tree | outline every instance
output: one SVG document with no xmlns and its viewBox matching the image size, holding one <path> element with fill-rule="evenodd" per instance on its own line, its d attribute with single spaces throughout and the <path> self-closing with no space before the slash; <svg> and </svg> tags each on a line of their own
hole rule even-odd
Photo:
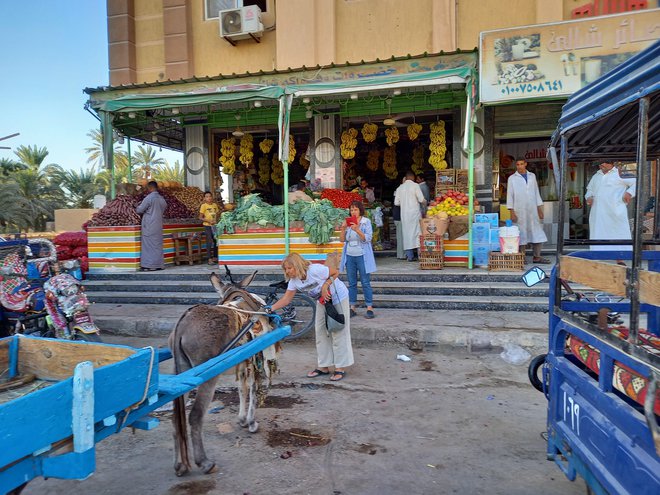
<svg viewBox="0 0 660 495">
<path fill-rule="evenodd" d="M 82 167 L 79 172 L 71 170 L 65 170 L 59 166 L 54 166 L 50 172 L 53 184 L 58 186 L 64 189 L 66 193 L 65 200 L 68 206 L 74 208 L 91 208 L 93 205 L 93 199 L 95 195 L 104 192 L 104 185 L 101 179 L 96 172 L 94 167 L 83 171 Z"/>
<path fill-rule="evenodd" d="M 93 129 L 88 132 L 87 135 L 93 142 L 92 146 L 84 149 L 88 156 L 87 162 L 92 164 L 100 170 L 105 168 L 103 152 L 103 137 L 102 132 L 98 129 Z M 116 141 L 113 135 L 113 145 L 115 176 L 127 174 L 126 173 L 128 166 L 128 157 L 126 153 L 120 149 L 120 145 Z"/>
<path fill-rule="evenodd" d="M 32 146 L 19 145 L 14 153 L 19 158 L 20 162 L 32 170 L 36 170 L 40 168 L 43 162 L 49 153 L 46 147 L 38 148 L 36 145 Z"/>
<path fill-rule="evenodd" d="M 62 191 L 51 179 L 50 175 L 53 166 L 35 168 L 31 168 L 24 170 L 20 170 L 13 173 L 10 178 L 16 185 L 18 189 L 18 194 L 15 199 L 23 203 L 29 219 L 28 225 L 36 230 L 45 230 L 45 223 L 53 219 L 54 210 L 65 205 L 65 198 Z"/>
<path fill-rule="evenodd" d="M 159 166 L 155 168 L 153 172 L 153 176 L 154 180 L 161 181 L 175 181 L 183 184 L 185 180 L 185 170 L 177 159 L 172 167 L 165 159 L 165 164 Z"/>
<path fill-rule="evenodd" d="M 13 172 L 27 168 L 27 166 L 22 163 L 16 161 L 11 159 L 6 158 L 2 158 L 0 161 L 0 177 L 6 178 L 12 174 Z"/>
<path fill-rule="evenodd" d="M 143 178 L 151 178 L 152 171 L 153 171 L 158 167 L 165 164 L 166 160 L 161 157 L 157 158 L 155 149 L 148 145 L 145 146 L 139 145 L 137 150 L 133 156 L 133 163 L 132 163 L 134 170 L 139 170 Z"/>
<path fill-rule="evenodd" d="M 4 232 L 8 232 L 27 229 L 30 224 L 29 209 L 27 203 L 21 196 L 18 186 L 13 180 L 0 182 L 0 227 Z"/>
</svg>

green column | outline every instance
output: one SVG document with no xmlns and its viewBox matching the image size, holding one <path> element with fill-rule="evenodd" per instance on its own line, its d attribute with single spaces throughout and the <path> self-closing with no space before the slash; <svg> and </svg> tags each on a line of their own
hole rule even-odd
<svg viewBox="0 0 660 495">
<path fill-rule="evenodd" d="M 127 137 L 128 168 L 128 182 L 131 183 L 133 182 L 132 171 L 132 162 L 131 145 L 131 141 L 130 137 Z"/>
<path fill-rule="evenodd" d="M 115 185 L 115 176 L 113 150 L 113 134 L 112 123 L 113 117 L 111 113 L 104 111 L 99 111 L 101 119 L 102 146 L 103 150 L 104 164 L 107 170 L 109 170 L 111 175 L 110 192 L 111 199 L 115 199 L 116 194 Z"/>
<path fill-rule="evenodd" d="M 473 248 L 472 227 L 474 208 L 474 124 L 471 120 L 469 124 L 468 149 L 468 199 L 469 203 L 468 214 L 468 233 L 469 237 L 468 268 L 473 269 Z"/>
<path fill-rule="evenodd" d="M 286 159 L 282 162 L 283 168 L 284 177 L 284 181 L 283 185 L 284 189 L 283 202 L 284 200 L 284 222 L 285 244 L 285 255 L 288 255 L 290 253 L 289 230 L 289 203 L 288 198 L 289 194 L 288 189 L 289 189 L 288 168 L 288 154 Z"/>
</svg>

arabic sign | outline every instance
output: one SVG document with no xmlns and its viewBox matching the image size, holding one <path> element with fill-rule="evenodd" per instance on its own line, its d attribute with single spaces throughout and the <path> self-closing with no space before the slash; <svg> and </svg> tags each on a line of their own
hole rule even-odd
<svg viewBox="0 0 660 495">
<path fill-rule="evenodd" d="M 645 11 L 551 24 L 537 25 L 497 31 L 482 32 L 480 38 L 480 101 L 487 103 L 494 103 L 536 98 L 551 98 L 569 95 L 597 79 L 636 53 L 651 45 L 655 40 L 660 39 L 660 8 Z"/>
</svg>

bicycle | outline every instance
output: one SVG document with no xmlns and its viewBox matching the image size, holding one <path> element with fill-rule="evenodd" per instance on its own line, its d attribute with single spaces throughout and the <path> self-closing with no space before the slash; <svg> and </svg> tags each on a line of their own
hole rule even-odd
<svg viewBox="0 0 660 495">
<path fill-rule="evenodd" d="M 289 341 L 299 338 L 308 333 L 315 323 L 316 313 L 316 301 L 308 295 L 297 292 L 294 296 L 292 303 L 282 308 L 278 315 L 281 319 L 282 324 L 291 326 L 291 334 L 284 340 Z M 263 297 L 265 305 L 272 305 L 283 296 L 289 284 L 284 280 L 268 284 L 268 289 L 256 288 L 250 289 L 250 292 Z M 225 265 L 225 269 L 226 275 L 232 284 L 234 283 L 231 273 L 227 265 Z"/>
</svg>

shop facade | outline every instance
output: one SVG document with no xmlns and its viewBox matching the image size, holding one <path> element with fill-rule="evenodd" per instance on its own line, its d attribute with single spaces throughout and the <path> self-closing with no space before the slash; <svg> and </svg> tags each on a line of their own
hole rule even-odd
<svg viewBox="0 0 660 495">
<path fill-rule="evenodd" d="M 550 244 L 556 244 L 558 224 L 558 196 L 552 162 L 547 153 L 548 143 L 560 115 L 562 106 L 570 95 L 598 78 L 660 38 L 660 31 L 657 27 L 660 9 L 650 10 L 589 18 L 578 20 L 484 32 L 480 35 L 480 99 L 485 111 L 487 148 L 490 153 L 488 160 L 492 165 L 492 181 L 493 205 L 499 202 L 502 219 L 506 218 L 506 183 L 508 176 L 515 172 L 515 159 L 522 158 L 528 162 L 528 169 L 536 174 L 545 209 L 544 228 Z M 588 211 L 584 202 L 584 195 L 589 178 L 597 171 L 596 162 L 571 161 L 567 195 L 564 199 L 570 203 L 570 223 L 566 225 L 564 235 L 580 239 L 588 235 Z"/>
</svg>

